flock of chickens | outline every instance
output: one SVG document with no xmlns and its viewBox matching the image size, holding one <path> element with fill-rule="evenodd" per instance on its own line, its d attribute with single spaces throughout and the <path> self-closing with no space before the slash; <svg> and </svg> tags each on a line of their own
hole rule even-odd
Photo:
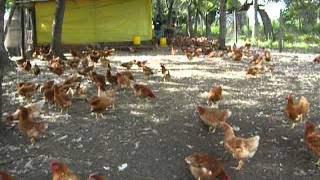
<svg viewBox="0 0 320 180">
<path fill-rule="evenodd" d="M 136 83 L 133 75 L 130 70 L 134 65 L 141 69 L 145 77 L 154 74 L 153 70 L 147 66 L 147 61 L 139 61 L 135 60 L 120 64 L 127 70 L 123 71 L 113 72 L 108 57 L 112 56 L 115 50 L 113 49 L 99 50 L 92 48 L 87 48 L 82 51 L 70 50 L 71 58 L 66 62 L 58 57 L 54 57 L 48 48 L 42 47 L 34 52 L 33 56 L 48 62 L 48 70 L 60 77 L 64 74 L 67 68 L 73 72 L 62 82 L 58 84 L 53 80 L 40 84 L 29 82 L 23 82 L 16 85 L 16 93 L 20 96 L 24 97 L 27 101 L 32 101 L 32 96 L 38 91 L 42 94 L 44 99 L 24 106 L 19 106 L 16 111 L 7 115 L 6 120 L 7 123 L 18 121 L 18 126 L 21 133 L 28 137 L 33 145 L 43 135 L 48 127 L 48 123 L 33 121 L 40 116 L 42 108 L 46 102 L 51 105 L 55 106 L 63 111 L 67 111 L 72 104 L 72 100 L 79 99 L 87 103 L 91 112 L 95 114 L 97 121 L 99 115 L 103 118 L 103 114 L 109 108 L 114 108 L 116 93 L 115 91 L 121 89 L 127 90 L 132 89 L 135 96 L 149 99 L 151 103 L 155 102 L 156 97 L 153 91 L 150 87 Z M 241 61 L 243 56 L 251 58 L 250 65 L 247 70 L 247 74 L 255 76 L 266 71 L 266 64 L 272 60 L 271 51 L 264 50 L 254 51 L 249 43 L 244 46 L 239 48 L 235 45 L 229 46 L 224 50 L 216 50 L 217 43 L 201 38 L 186 38 L 178 37 L 175 42 L 171 47 L 171 52 L 173 56 L 178 52 L 177 47 L 179 47 L 189 60 L 202 56 L 210 58 L 217 57 L 231 58 L 235 61 Z M 213 109 L 201 106 L 198 106 L 196 109 L 203 123 L 209 126 L 209 131 L 221 128 L 224 132 L 224 145 L 227 151 L 238 161 L 238 165 L 235 169 L 240 170 L 247 159 L 252 158 L 258 149 L 260 136 L 245 138 L 236 136 L 232 127 L 227 121 L 232 112 L 227 109 Z M 222 164 L 213 157 L 205 153 L 195 153 L 185 158 L 186 163 L 189 165 L 192 175 L 197 179 L 211 179 L 218 178 L 224 180 L 229 180 L 230 178 L 225 171 Z M 287 104 L 284 110 L 285 114 L 292 123 L 293 129 L 296 123 L 303 122 L 303 118 L 308 114 L 310 105 L 306 98 L 302 97 L 299 102 L 295 102 L 293 96 L 290 94 L 287 99 Z M 309 122 L 305 122 L 305 143 L 307 148 L 319 157 L 318 165 L 320 165 L 320 134 L 315 132 L 315 125 Z M 78 179 L 66 165 L 60 161 L 53 160 L 50 164 L 53 180 L 76 180 Z M 41 74 L 41 70 L 37 64 L 31 64 L 30 60 L 24 59 L 16 62 L 18 69 L 24 72 L 31 72 L 36 76 Z M 216 86 L 211 88 L 208 94 L 208 102 L 213 104 L 217 103 L 223 99 L 223 90 L 221 86 Z M 97 95 L 92 97 L 87 97 L 87 88 L 82 82 L 86 77 L 97 90 Z M 165 64 L 160 64 L 162 76 L 162 81 L 170 81 L 170 74 L 168 69 L 166 69 Z M 105 74 L 99 74 L 94 70 L 98 63 L 105 69 Z M 101 180 L 105 178 L 94 173 L 89 175 L 89 180 Z M 9 180 L 14 178 L 4 172 L 0 172 L 0 179 Z M 320 57 L 316 57 L 314 61 L 316 64 L 319 61 Z M 272 71 L 274 66 L 269 64 L 269 70 Z M 108 83 L 111 88 L 107 91 Z M 130 52 L 135 53 L 132 49 L 131 47 Z"/>
</svg>

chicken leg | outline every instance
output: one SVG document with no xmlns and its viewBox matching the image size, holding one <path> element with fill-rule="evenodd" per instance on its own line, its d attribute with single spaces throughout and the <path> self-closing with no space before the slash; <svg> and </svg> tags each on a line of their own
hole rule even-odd
<svg viewBox="0 0 320 180">
<path fill-rule="evenodd" d="M 231 168 L 235 169 L 239 171 L 242 167 L 244 165 L 244 161 L 242 160 L 240 160 L 237 167 L 233 167 Z"/>
</svg>

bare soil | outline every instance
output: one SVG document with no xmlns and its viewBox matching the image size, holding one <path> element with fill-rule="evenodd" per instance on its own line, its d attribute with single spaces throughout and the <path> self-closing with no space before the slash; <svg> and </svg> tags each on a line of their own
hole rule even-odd
<svg viewBox="0 0 320 180">
<path fill-rule="evenodd" d="M 111 59 L 113 68 L 121 70 L 120 63 L 134 60 L 149 60 L 147 65 L 155 69 L 155 75 L 144 79 L 142 72 L 134 66 L 133 72 L 137 82 L 145 84 L 152 88 L 156 95 L 156 103 L 152 103 L 134 96 L 132 90 L 122 91 L 117 91 L 116 108 L 105 112 L 106 118 L 98 121 L 91 115 L 88 104 L 81 100 L 73 100 L 72 105 L 68 112 L 61 114 L 59 109 L 51 108 L 46 104 L 40 120 L 49 122 L 49 127 L 44 137 L 39 140 L 35 146 L 31 146 L 28 139 L 21 135 L 16 124 L 8 127 L 0 133 L 0 169 L 9 171 L 13 175 L 23 180 L 37 180 L 50 179 L 51 175 L 48 167 L 51 159 L 58 159 L 63 161 L 82 179 L 86 179 L 89 173 L 98 172 L 111 180 L 144 180 L 166 180 L 177 179 L 182 180 L 193 179 L 184 160 L 185 157 L 195 152 L 207 152 L 213 155 L 223 162 L 228 174 L 235 180 L 264 180 L 306 179 L 315 180 L 320 179 L 320 170 L 312 163 L 317 160 L 305 147 L 303 141 L 304 129 L 302 123 L 294 129 L 289 128 L 290 124 L 283 113 L 287 96 L 290 92 L 299 97 L 303 95 L 311 102 L 311 110 L 307 119 L 319 125 L 320 91 L 320 66 L 312 63 L 313 54 L 279 54 L 274 52 L 272 62 L 275 66 L 275 70 L 256 77 L 246 78 L 246 70 L 248 66 L 248 59 L 244 58 L 244 62 L 235 62 L 229 59 L 214 58 L 210 59 L 202 58 L 196 58 L 189 62 L 184 55 L 171 56 L 168 49 L 131 54 L 124 52 L 118 52 Z M 222 85 L 224 98 L 219 104 L 219 108 L 227 108 L 231 110 L 232 114 L 228 121 L 236 129 L 236 135 L 243 137 L 249 137 L 255 135 L 261 135 L 260 145 L 255 156 L 246 163 L 241 171 L 236 171 L 230 167 L 237 166 L 237 162 L 225 149 L 223 145 L 223 132 L 219 129 L 213 134 L 208 132 L 208 128 L 199 121 L 199 117 L 195 111 L 195 106 L 199 104 L 208 106 L 206 102 L 206 93 L 212 85 Z M 6 76 L 4 83 L 5 97 L 4 108 L 5 112 L 12 112 L 20 105 L 28 104 L 15 94 L 15 86 L 16 82 L 31 81 L 42 83 L 50 79 L 60 82 L 72 72 L 70 70 L 61 78 L 47 71 L 45 62 L 32 61 L 41 66 L 42 74 L 38 77 L 22 72 L 12 72 Z M 172 82 L 161 82 L 160 62 L 165 64 L 170 71 Z M 95 86 L 86 78 L 83 82 L 89 86 L 88 98 L 97 94 Z M 41 100 L 43 96 L 38 92 L 33 97 L 33 101 Z M 98 66 L 97 71 L 104 74 L 106 70 Z"/>
</svg>

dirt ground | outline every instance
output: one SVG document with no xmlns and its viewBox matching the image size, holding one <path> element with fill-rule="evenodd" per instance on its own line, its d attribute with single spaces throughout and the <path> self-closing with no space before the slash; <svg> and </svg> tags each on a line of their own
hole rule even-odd
<svg viewBox="0 0 320 180">
<path fill-rule="evenodd" d="M 60 110 L 45 105 L 41 120 L 49 123 L 49 127 L 44 137 L 39 140 L 35 146 L 31 146 L 28 139 L 19 132 L 17 125 L 8 126 L 1 134 L 0 143 L 0 169 L 8 171 L 19 179 L 26 180 L 37 180 L 50 179 L 51 175 L 48 167 L 51 159 L 58 159 L 64 161 L 81 179 L 85 179 L 92 172 L 98 172 L 111 180 L 169 180 L 173 179 L 184 180 L 193 179 L 183 158 L 195 152 L 207 152 L 213 155 L 223 162 L 227 172 L 233 180 L 285 180 L 306 179 L 315 180 L 320 179 L 320 171 L 312 162 L 318 160 L 305 149 L 303 141 L 304 129 L 302 123 L 294 129 L 290 129 L 288 121 L 283 112 L 287 96 L 290 92 L 298 96 L 304 95 L 311 103 L 311 110 L 307 119 L 319 125 L 320 91 L 320 65 L 312 64 L 313 54 L 280 54 L 273 52 L 273 63 L 275 67 L 274 73 L 268 72 L 258 77 L 246 78 L 245 73 L 249 61 L 245 58 L 243 62 L 235 62 L 229 59 L 213 58 L 214 59 L 199 58 L 189 61 L 182 55 L 173 56 L 169 55 L 169 50 L 160 50 L 149 52 L 140 52 L 136 54 L 129 54 L 125 52 L 117 52 L 115 56 L 111 58 L 113 69 L 121 70 L 120 63 L 134 60 L 149 60 L 147 65 L 155 69 L 155 75 L 149 78 L 144 78 L 141 71 L 134 66 L 133 72 L 137 82 L 150 86 L 156 94 L 156 104 L 135 97 L 131 90 L 117 92 L 116 107 L 103 114 L 107 117 L 98 121 L 90 113 L 89 105 L 84 101 L 75 100 L 67 113 L 60 114 Z M 206 102 L 206 93 L 212 85 L 222 85 L 224 98 L 219 104 L 219 108 L 227 108 L 231 110 L 232 114 L 228 121 L 236 129 L 236 135 L 247 137 L 254 135 L 260 135 L 260 145 L 255 156 L 246 163 L 241 171 L 237 171 L 231 168 L 238 164 L 226 150 L 223 145 L 223 132 L 219 129 L 213 134 L 208 132 L 208 128 L 199 121 L 199 117 L 195 111 L 195 106 L 199 104 L 208 106 Z M 15 94 L 15 83 L 25 81 L 33 81 L 42 83 L 51 78 L 60 83 L 64 77 L 60 78 L 44 70 L 39 77 L 21 72 L 11 72 L 5 79 L 4 112 L 12 112 L 19 105 L 28 104 Z M 160 82 L 161 78 L 160 62 L 165 63 L 172 77 L 172 82 Z M 89 87 L 88 97 L 96 95 L 97 91 L 94 85 L 85 78 L 85 82 Z M 42 99 L 41 93 L 36 93 L 32 101 L 37 101 Z M 98 66 L 97 71 L 104 74 L 105 70 Z M 37 62 L 43 70 L 47 64 Z"/>
</svg>

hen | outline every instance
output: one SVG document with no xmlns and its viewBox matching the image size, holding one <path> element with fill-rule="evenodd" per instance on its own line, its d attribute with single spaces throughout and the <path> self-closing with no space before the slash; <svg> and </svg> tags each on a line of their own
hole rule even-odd
<svg viewBox="0 0 320 180">
<path fill-rule="evenodd" d="M 62 162 L 56 161 L 51 161 L 50 163 L 50 167 L 52 174 L 52 180 L 78 180 L 77 176 Z"/>
<path fill-rule="evenodd" d="M 39 66 L 36 64 L 34 64 L 32 68 L 32 71 L 35 76 L 39 75 L 41 71 L 40 70 Z"/>
<path fill-rule="evenodd" d="M 108 98 L 105 91 L 102 90 L 101 86 L 99 86 L 98 89 L 98 96 L 96 96 L 92 97 L 89 101 L 90 109 L 91 107 L 91 112 L 95 113 L 96 115 L 96 119 L 98 119 L 98 115 L 99 113 L 102 118 L 104 118 L 104 116 L 102 114 L 107 108 L 113 106 L 114 104 L 113 100 Z"/>
<path fill-rule="evenodd" d="M 316 56 L 313 60 L 314 63 L 320 63 L 320 55 Z"/>
<path fill-rule="evenodd" d="M 105 76 L 95 73 L 97 72 L 92 71 L 89 75 L 90 75 L 90 77 L 94 84 L 98 87 L 98 85 L 101 85 L 101 87 L 104 91 L 106 88 Z"/>
<path fill-rule="evenodd" d="M 7 173 L 3 171 L 0 171 L 0 180 L 14 180 L 17 179 Z"/>
<path fill-rule="evenodd" d="M 226 173 L 222 164 L 217 160 L 214 157 L 210 156 L 206 153 L 195 153 L 191 155 L 186 157 L 185 160 L 188 165 L 191 172 L 195 179 L 200 180 L 213 180 L 217 178 L 221 180 L 230 180 L 229 176 Z"/>
<path fill-rule="evenodd" d="M 18 83 L 16 87 L 17 89 L 17 94 L 24 97 L 29 100 L 31 100 L 31 97 L 34 92 L 39 88 L 39 84 L 28 82 L 24 83 Z"/>
<path fill-rule="evenodd" d="M 90 174 L 87 180 L 104 180 L 106 179 L 102 176 L 95 173 L 91 173 L 93 174 Z"/>
<path fill-rule="evenodd" d="M 147 66 L 144 66 L 142 67 L 143 73 L 145 76 L 149 76 L 153 74 L 153 72 L 151 68 Z"/>
<path fill-rule="evenodd" d="M 56 104 L 61 108 L 61 112 L 71 106 L 71 102 L 72 104 L 70 97 L 63 91 L 62 90 L 59 86 L 55 85 L 53 86 L 54 94 L 54 100 L 55 104 Z"/>
<path fill-rule="evenodd" d="M 141 97 L 148 97 L 152 100 L 154 101 L 155 100 L 155 96 L 151 89 L 148 87 L 147 86 L 138 84 L 134 84 L 132 88 L 133 88 L 134 92 L 135 95 Z"/>
<path fill-rule="evenodd" d="M 308 113 L 310 104 L 309 103 L 306 98 L 302 96 L 299 101 L 300 102 L 294 102 L 293 96 L 290 93 L 287 98 L 287 104 L 284 111 L 287 117 L 293 122 L 292 127 L 293 128 L 295 127 L 296 123 L 301 122 L 303 121 L 303 117 Z"/>
<path fill-rule="evenodd" d="M 117 85 L 117 76 L 116 75 L 112 75 L 111 72 L 111 70 L 109 69 L 107 69 L 106 76 L 107 81 L 113 86 L 113 85 Z"/>
<path fill-rule="evenodd" d="M 127 68 L 127 70 L 130 70 L 134 63 L 131 61 L 130 62 L 122 63 L 121 66 Z"/>
<path fill-rule="evenodd" d="M 41 88 L 40 86 L 40 91 L 43 95 L 45 99 L 46 100 L 52 103 L 54 103 L 54 91 L 53 89 L 54 81 L 50 81 L 46 82 Z"/>
<path fill-rule="evenodd" d="M 23 107 L 20 107 L 18 108 L 19 112 L 19 116 L 18 114 L 19 120 L 19 127 L 20 131 L 26 135 L 30 138 L 32 144 L 35 144 L 36 139 L 40 138 L 48 127 L 48 124 L 43 122 L 34 122 L 31 117 L 30 112 L 27 108 Z"/>
<path fill-rule="evenodd" d="M 131 84 L 131 83 L 130 79 L 126 76 L 119 73 L 116 74 L 117 78 L 117 83 L 120 88 L 129 88 Z"/>
<path fill-rule="evenodd" d="M 222 99 L 222 87 L 220 86 L 215 86 L 217 87 L 212 87 L 209 92 L 208 95 L 208 101 L 214 103 Z"/>
<path fill-rule="evenodd" d="M 240 170 L 244 164 L 246 159 L 252 158 L 256 152 L 258 148 L 259 144 L 260 136 L 256 136 L 249 138 L 244 138 L 236 137 L 234 133 L 233 129 L 229 124 L 225 122 L 220 122 L 220 126 L 224 131 L 224 145 L 227 150 L 232 154 L 233 158 L 234 158 L 239 161 L 239 165 L 234 169 L 239 170 Z"/>
<path fill-rule="evenodd" d="M 43 100 L 33 103 L 31 103 L 23 107 L 27 109 L 28 109 L 29 114 L 29 118 L 31 118 L 31 119 L 39 117 L 43 107 L 45 103 L 45 100 Z M 12 122 L 12 121 L 20 119 L 19 118 L 19 111 L 20 113 L 19 107 L 15 112 L 10 114 L 6 117 L 6 121 L 8 122 Z"/>
<path fill-rule="evenodd" d="M 56 58 L 55 58 L 51 60 L 48 62 L 48 66 L 49 70 L 55 74 L 58 74 L 56 75 L 61 76 L 64 72 L 64 64 L 60 58 L 58 57 Z"/>
<path fill-rule="evenodd" d="M 231 116 L 231 111 L 227 109 L 223 110 L 213 110 L 213 111 L 201 106 L 199 106 L 198 105 L 197 110 L 200 116 L 200 118 L 205 124 L 209 126 L 209 132 L 214 127 L 213 132 L 215 132 L 215 130 L 218 126 L 219 127 L 220 122 L 225 121 Z"/>
<path fill-rule="evenodd" d="M 315 155 L 318 157 L 318 161 L 316 163 L 317 166 L 320 166 L 320 133 L 316 132 L 315 131 L 315 126 L 314 124 L 310 122 L 306 122 L 305 125 L 305 134 L 304 138 L 305 144 L 309 151 L 310 151 Z"/>
</svg>

